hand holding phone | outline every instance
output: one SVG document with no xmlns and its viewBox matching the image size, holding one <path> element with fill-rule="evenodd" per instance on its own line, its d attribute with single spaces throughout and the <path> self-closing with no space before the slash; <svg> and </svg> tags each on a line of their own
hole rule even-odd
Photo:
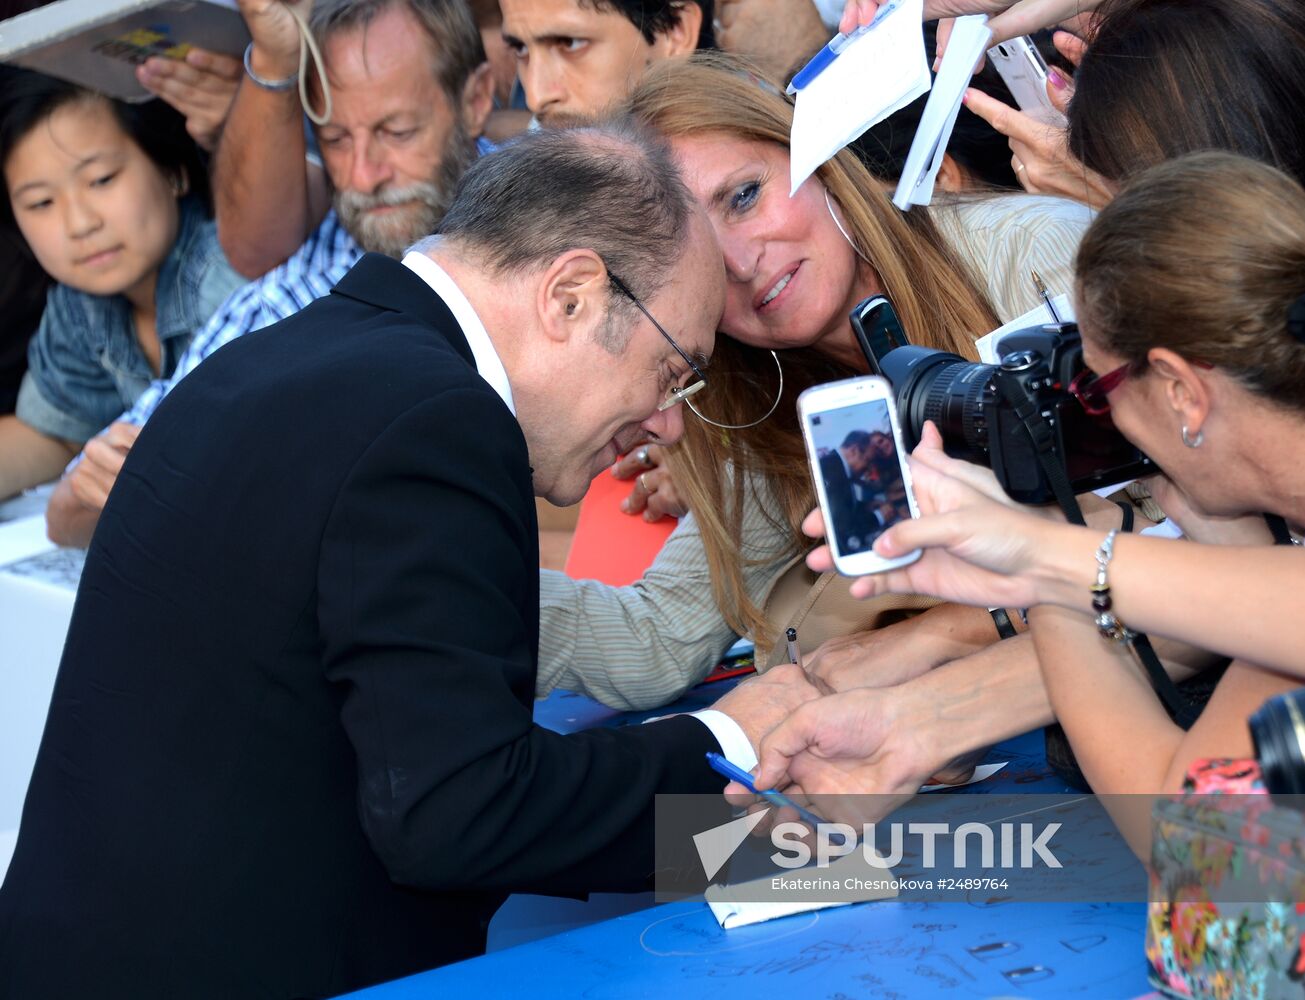
<svg viewBox="0 0 1305 1000">
<path fill-rule="evenodd" d="M 987 55 L 1014 98 L 1019 109 L 1037 121 L 1058 128 L 1063 128 L 1068 124 L 1065 115 L 1053 105 L 1047 90 L 1047 65 L 1032 40 L 1026 35 L 999 43 L 988 50 Z"/>
<path fill-rule="evenodd" d="M 873 551 L 874 542 L 886 529 L 904 518 L 919 516 L 902 441 L 892 389 L 882 377 L 870 376 L 825 384 L 807 390 L 798 397 L 799 417 L 835 569 L 844 576 L 859 576 L 909 565 L 921 556 L 919 549 L 894 559 L 883 558 Z"/>
</svg>

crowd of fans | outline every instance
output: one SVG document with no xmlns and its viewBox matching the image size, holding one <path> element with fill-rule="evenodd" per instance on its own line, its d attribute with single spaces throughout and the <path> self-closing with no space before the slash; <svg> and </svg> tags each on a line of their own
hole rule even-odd
<svg viewBox="0 0 1305 1000">
<path fill-rule="evenodd" d="M 812 480 L 793 401 L 807 387 L 870 371 L 848 318 L 854 304 L 875 293 L 890 298 L 913 342 L 977 360 L 976 339 L 1041 304 L 1031 272 L 1074 301 L 1085 355 L 1117 427 L 1165 471 L 1131 492 L 1141 526 L 1169 518 L 1187 541 L 1118 536 L 1107 558 L 1117 619 L 1150 634 L 1171 677 L 1205 676 L 1207 695 L 1195 724 L 1174 722 L 1126 647 L 1102 636 L 1089 585 L 1101 536 L 1122 526 L 1118 505 L 1083 497 L 1087 528 L 1011 503 L 988 472 L 947 457 L 931 430 L 912 459 L 922 518 L 896 524 L 878 542 L 883 555 L 926 549 L 913 566 L 850 583 L 850 596 L 922 595 L 922 610 L 808 645 L 804 668 L 819 692 L 758 745 L 758 787 L 908 795 L 932 777 L 963 779 L 973 754 L 1009 736 L 1060 722 L 1082 783 L 1099 793 L 1177 791 L 1205 761 L 1253 757 L 1246 720 L 1261 704 L 1302 684 L 1301 554 L 1275 542 L 1262 514 L 1303 526 L 1305 396 L 1305 11 L 1292 0 L 1112 0 L 1053 3 L 926 2 L 926 17 L 988 11 L 1001 38 L 1031 31 L 1052 66 L 1048 91 L 1068 126 L 1048 126 L 1021 112 L 990 67 L 974 77 L 930 206 L 899 213 L 889 199 L 923 106 L 909 104 L 825 163 L 789 197 L 790 74 L 838 29 L 870 21 L 877 4 L 853 0 L 842 10 L 789 0 L 238 0 L 253 41 L 244 56 L 193 50 L 183 62 L 151 58 L 137 75 L 160 99 L 132 106 L 23 69 L 0 75 L 0 311 L 0 498 L 58 479 L 47 513 L 51 539 L 85 548 L 138 435 L 173 387 L 227 343 L 293 315 L 330 291 L 365 253 L 395 257 L 439 228 L 469 165 L 521 132 L 618 119 L 660 136 L 716 233 L 727 282 L 709 380 L 678 443 L 635 448 L 613 470 L 631 482 L 628 513 L 681 522 L 640 582 L 617 588 L 541 570 L 538 693 L 575 688 L 620 709 L 663 705 L 703 678 L 738 634 L 755 639 L 761 665 L 783 629 L 767 600 L 776 577 L 804 556 L 814 573 L 830 571 Z M 287 6 L 302 11 L 321 50 L 333 114 L 323 125 L 307 122 L 297 87 L 300 35 Z M 995 626 L 991 608 L 1008 608 L 1012 635 Z M 929 28 L 930 52 L 945 46 L 946 30 Z M 308 100 L 326 97 L 314 73 Z"/>
</svg>

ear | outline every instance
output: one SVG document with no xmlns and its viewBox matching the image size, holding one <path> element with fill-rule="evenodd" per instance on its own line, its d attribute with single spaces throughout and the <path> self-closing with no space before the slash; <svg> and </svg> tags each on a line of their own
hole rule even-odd
<svg viewBox="0 0 1305 1000">
<path fill-rule="evenodd" d="M 1200 432 L 1212 409 L 1213 395 L 1205 371 L 1193 365 L 1180 355 L 1166 348 L 1153 348 L 1148 353 L 1147 358 L 1152 376 L 1159 379 L 1164 400 L 1176 415 L 1181 425 L 1186 427 L 1193 436 Z"/>
<path fill-rule="evenodd" d="M 966 192 L 970 187 L 970 176 L 968 171 L 962 166 L 949 154 L 945 154 L 935 181 L 944 192 L 955 194 Z"/>
<path fill-rule="evenodd" d="M 665 32 L 659 33 L 655 40 L 663 56 L 671 57 L 691 54 L 696 50 L 703 22 L 703 8 L 694 0 L 685 0 L 672 5 L 676 20 Z"/>
<path fill-rule="evenodd" d="M 593 250 L 582 248 L 570 250 L 556 258 L 544 271 L 538 286 L 537 306 L 544 331 L 550 339 L 560 343 L 571 339 L 578 334 L 589 335 L 606 319 L 609 286 L 606 268 L 601 258 Z"/>
<path fill-rule="evenodd" d="M 494 81 L 490 65 L 486 62 L 477 67 L 470 75 L 464 86 L 461 101 L 461 111 L 464 124 L 472 138 L 479 138 L 483 133 L 486 119 L 493 107 Z"/>
</svg>

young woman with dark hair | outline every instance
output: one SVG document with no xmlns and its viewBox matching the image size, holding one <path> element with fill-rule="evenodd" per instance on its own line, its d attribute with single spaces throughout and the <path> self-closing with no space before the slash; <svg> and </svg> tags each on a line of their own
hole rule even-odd
<svg viewBox="0 0 1305 1000">
<path fill-rule="evenodd" d="M 197 329 L 243 279 L 229 267 L 218 244 L 210 210 L 207 174 L 180 115 L 157 101 L 131 106 L 37 73 L 20 71 L 5 78 L 0 116 L 0 161 L 5 183 L 0 205 L 0 226 L 16 232 L 37 262 L 54 280 L 40 326 L 28 350 L 28 370 L 20 387 L 15 415 L 0 418 L 0 498 L 56 476 L 84 443 L 126 409 L 153 379 L 169 375 Z"/>
</svg>

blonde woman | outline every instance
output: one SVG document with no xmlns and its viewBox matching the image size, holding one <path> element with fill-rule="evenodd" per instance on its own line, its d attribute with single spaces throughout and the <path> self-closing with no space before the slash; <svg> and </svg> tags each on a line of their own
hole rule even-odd
<svg viewBox="0 0 1305 1000">
<path fill-rule="evenodd" d="M 646 468 L 636 479 L 636 497 L 666 489 L 669 475 L 692 509 L 648 573 L 631 588 L 610 588 L 545 572 L 542 584 L 541 674 L 555 686 L 581 687 L 612 705 L 644 707 L 666 701 L 703 676 L 735 634 L 751 635 L 765 648 L 775 631 L 758 606 L 758 596 L 780 566 L 808 546 L 797 527 L 815 500 L 793 407 L 798 392 L 812 384 L 867 371 L 847 317 L 852 305 L 875 293 L 888 295 L 913 341 L 974 358 L 974 338 L 1038 305 L 1029 270 L 1038 269 L 1053 290 L 1068 290 L 1074 249 L 1090 218 L 1085 209 L 1057 199 L 1010 195 L 900 213 L 851 151 L 840 152 L 789 198 L 790 102 L 745 63 L 719 54 L 696 54 L 691 60 L 652 67 L 624 109 L 667 138 L 690 188 L 709 212 L 724 252 L 728 281 L 726 309 L 711 366 L 710 387 L 691 400 L 701 417 L 688 416 L 685 438 L 668 468 Z M 945 605 L 904 624 L 819 651 L 810 664 L 829 679 L 843 667 L 883 659 L 874 681 L 891 684 L 991 643 L 998 635 L 987 612 Z"/>
</svg>

